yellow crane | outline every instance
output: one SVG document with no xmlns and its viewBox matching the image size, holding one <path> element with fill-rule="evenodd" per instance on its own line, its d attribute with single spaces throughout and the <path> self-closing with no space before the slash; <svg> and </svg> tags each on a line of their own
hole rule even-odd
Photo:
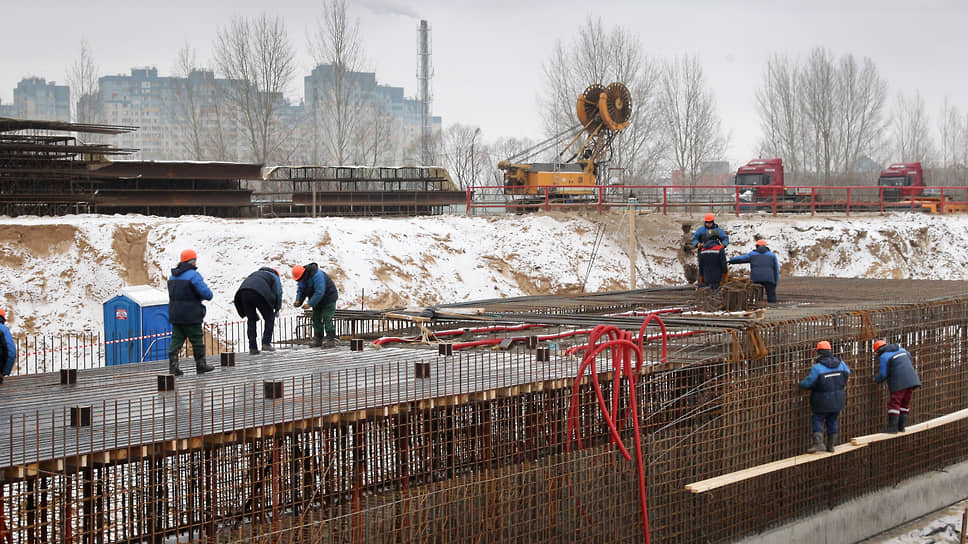
<svg viewBox="0 0 968 544">
<path fill-rule="evenodd" d="M 614 138 L 629 125 L 632 111 L 631 95 L 624 83 L 614 82 L 607 86 L 592 84 L 578 97 L 576 108 L 579 123 L 520 153 L 499 162 L 498 168 L 504 171 L 505 194 L 544 197 L 546 191 L 549 198 L 573 198 L 578 195 L 592 195 L 597 184 L 601 165 L 610 151 Z M 558 154 L 554 162 L 542 163 L 525 161 L 552 148 L 565 138 L 570 138 L 569 142 Z M 569 152 L 573 154 L 566 160 L 560 160 Z"/>
</svg>

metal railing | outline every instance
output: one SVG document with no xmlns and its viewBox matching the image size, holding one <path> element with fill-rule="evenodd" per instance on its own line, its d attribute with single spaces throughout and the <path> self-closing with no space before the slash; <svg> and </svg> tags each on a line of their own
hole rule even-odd
<svg viewBox="0 0 968 544">
<path fill-rule="evenodd" d="M 848 186 L 790 186 L 778 191 L 763 186 L 681 185 L 598 185 L 594 186 L 538 186 L 525 188 L 520 186 L 485 186 L 466 189 L 465 214 L 512 213 L 574 209 L 597 210 L 600 214 L 611 208 L 625 208 L 632 204 L 638 209 L 648 209 L 664 214 L 710 210 L 727 211 L 735 214 L 764 212 L 776 215 L 780 213 L 839 213 L 901 211 L 940 213 L 968 212 L 968 186 L 933 186 L 921 188 L 922 194 L 912 196 L 898 195 L 898 188 L 872 185 Z"/>
</svg>

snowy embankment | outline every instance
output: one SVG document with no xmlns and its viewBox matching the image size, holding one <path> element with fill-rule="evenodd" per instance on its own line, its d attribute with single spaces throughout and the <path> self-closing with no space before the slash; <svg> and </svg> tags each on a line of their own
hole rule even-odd
<svg viewBox="0 0 968 544">
<path fill-rule="evenodd" d="M 2 307 L 8 310 L 15 334 L 51 334 L 102 331 L 102 304 L 126 286 L 146 284 L 164 289 L 166 277 L 185 247 L 197 250 L 199 270 L 215 293 L 207 319 L 213 321 L 238 319 L 230 301 L 244 277 L 261 266 L 273 266 L 282 272 L 286 301 L 294 299 L 295 285 L 288 273 L 291 265 L 316 262 L 333 277 L 342 292 L 338 307 L 376 309 L 535 294 L 572 294 L 580 292 L 583 281 L 587 292 L 628 288 L 629 221 L 620 215 L 570 215 L 560 214 L 479 218 L 456 216 L 408 218 L 351 218 L 228 220 L 205 217 L 89 216 L 0 218 L 0 280 L 4 287 Z M 871 214 L 847 217 L 720 217 L 720 224 L 730 233 L 730 257 L 751 250 L 754 236 L 766 238 L 782 264 L 782 275 L 896 278 L 968 279 L 960 237 L 968 228 L 967 216 L 932 216 L 913 214 Z M 682 242 L 681 224 L 697 218 L 642 214 L 636 221 L 638 287 L 671 285 L 683 282 L 677 252 Z"/>
</svg>

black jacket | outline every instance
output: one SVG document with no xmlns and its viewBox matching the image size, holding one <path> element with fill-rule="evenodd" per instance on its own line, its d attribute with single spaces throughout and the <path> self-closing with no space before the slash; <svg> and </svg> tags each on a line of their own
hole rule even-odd
<svg viewBox="0 0 968 544">
<path fill-rule="evenodd" d="M 251 274 L 243 281 L 235 295 L 234 299 L 234 303 L 240 316 L 244 317 L 245 315 L 240 305 L 240 293 L 245 290 L 255 291 L 267 304 L 277 311 L 281 308 L 282 296 L 281 282 L 277 274 L 272 268 L 267 267 L 263 267 Z"/>
<path fill-rule="evenodd" d="M 719 283 L 723 275 L 727 273 L 727 262 L 723 246 L 712 240 L 705 242 L 703 249 L 699 252 L 699 272 L 705 284 Z"/>
</svg>

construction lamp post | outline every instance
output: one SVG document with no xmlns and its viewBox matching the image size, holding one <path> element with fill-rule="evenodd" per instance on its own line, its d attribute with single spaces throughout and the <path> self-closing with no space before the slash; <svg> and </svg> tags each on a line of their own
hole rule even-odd
<svg viewBox="0 0 968 544">
<path fill-rule="evenodd" d="M 480 128 L 479 127 L 475 129 L 473 134 L 470 147 L 472 176 L 471 188 L 476 187 L 476 164 L 475 147 L 476 139 L 480 132 Z"/>
</svg>

